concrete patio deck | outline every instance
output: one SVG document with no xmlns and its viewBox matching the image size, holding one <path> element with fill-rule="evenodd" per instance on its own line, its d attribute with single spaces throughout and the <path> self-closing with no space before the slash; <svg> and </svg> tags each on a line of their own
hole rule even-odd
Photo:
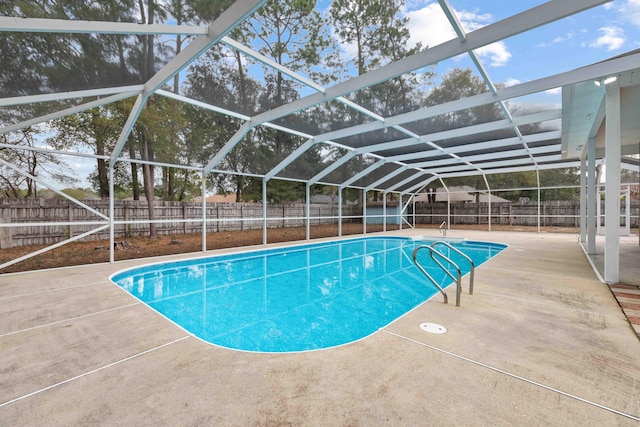
<svg viewBox="0 0 640 427">
<path fill-rule="evenodd" d="M 508 243 L 510 247 L 477 269 L 474 295 L 462 294 L 462 307 L 454 307 L 451 289 L 447 306 L 438 295 L 366 339 L 337 348 L 296 354 L 259 354 L 234 351 L 209 345 L 195 338 L 108 281 L 109 274 L 150 260 L 141 260 L 0 276 L 0 426 L 143 425 L 199 426 L 364 425 L 497 426 L 532 425 L 582 426 L 638 426 L 640 419 L 640 342 L 608 286 L 598 280 L 574 235 L 451 230 L 449 236 Z M 449 329 L 444 335 L 430 334 L 418 328 L 421 322 L 435 322 Z M 411 230 L 393 234 L 432 234 L 436 230 Z"/>
</svg>

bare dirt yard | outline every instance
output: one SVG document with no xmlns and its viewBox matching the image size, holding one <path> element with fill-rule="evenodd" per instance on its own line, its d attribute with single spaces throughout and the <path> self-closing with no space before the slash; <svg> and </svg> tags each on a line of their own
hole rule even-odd
<svg viewBox="0 0 640 427">
<path fill-rule="evenodd" d="M 1 270 L 0 274 L 13 272 L 26 271 L 85 264 L 103 263 L 109 261 L 109 240 L 93 240 L 72 242 L 9 266 Z M 162 235 L 155 238 L 143 237 L 131 237 L 116 240 L 115 260 L 120 260 L 152 257 L 164 255 L 198 252 L 202 250 L 202 236 L 198 234 L 175 234 L 171 235 Z M 251 230 L 207 233 L 207 250 L 258 245 L 263 243 L 263 230 Z M 274 228 L 267 231 L 268 243 L 306 240 L 306 227 L 296 227 L 294 228 Z M 0 250 L 0 265 L 43 248 L 44 246 L 24 246 Z M 337 224 L 315 226 L 311 228 L 311 239 L 338 236 Z M 342 235 L 362 234 L 362 224 L 343 224 Z M 491 230 L 528 231 L 536 231 L 537 227 L 515 227 L 494 225 Z M 577 229 L 569 228 L 545 227 L 544 232 L 555 232 L 578 233 Z M 455 225 L 455 229 L 487 229 L 487 225 Z M 367 225 L 367 233 L 382 231 L 382 225 Z M 425 225 L 420 228 L 437 228 L 437 225 Z M 390 225 L 386 230 L 393 230 Z"/>
</svg>

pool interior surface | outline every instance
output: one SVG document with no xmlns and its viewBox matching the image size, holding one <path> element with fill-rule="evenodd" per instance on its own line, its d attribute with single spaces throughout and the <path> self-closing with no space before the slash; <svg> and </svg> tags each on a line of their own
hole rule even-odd
<svg viewBox="0 0 640 427">
<path fill-rule="evenodd" d="M 367 237 L 354 239 L 266 250 L 146 266 L 118 273 L 112 279 L 115 283 L 189 332 L 209 343 L 238 350 L 261 352 L 297 352 L 333 347 L 362 339 L 392 322 L 439 292 L 422 274 L 413 263 L 412 254 L 416 246 L 429 245 L 435 241 L 394 237 Z M 452 245 L 471 257 L 476 267 L 504 249 L 506 245 L 472 241 L 449 241 Z M 418 251 L 418 261 L 443 288 L 451 285 L 452 281 L 430 258 L 428 251 Z M 442 245 L 436 248 L 459 266 L 463 275 L 471 269 L 467 260 Z M 465 291 L 469 281 L 463 280 Z"/>
</svg>

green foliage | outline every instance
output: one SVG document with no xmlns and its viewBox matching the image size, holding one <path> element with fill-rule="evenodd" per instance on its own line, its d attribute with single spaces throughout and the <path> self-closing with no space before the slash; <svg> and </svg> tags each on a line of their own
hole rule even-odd
<svg viewBox="0 0 640 427">
<path fill-rule="evenodd" d="M 273 179 L 268 182 L 266 195 L 268 203 L 299 202 L 305 200 L 306 192 L 306 188 L 305 183 Z M 262 179 L 249 177 L 242 196 L 242 200 L 249 202 L 263 202 L 262 189 Z"/>
</svg>

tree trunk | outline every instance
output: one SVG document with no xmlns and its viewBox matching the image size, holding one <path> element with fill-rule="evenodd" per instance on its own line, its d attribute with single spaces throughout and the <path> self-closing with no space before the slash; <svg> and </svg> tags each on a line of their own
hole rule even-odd
<svg viewBox="0 0 640 427">
<path fill-rule="evenodd" d="M 138 201 L 140 198 L 140 189 L 138 177 L 138 167 L 136 163 L 132 162 L 131 161 L 132 184 L 132 195 L 134 200 Z M 128 143 L 129 149 L 129 154 L 131 159 L 136 159 L 135 150 L 131 138 Z"/>
<path fill-rule="evenodd" d="M 148 204 L 148 215 L 150 221 L 155 221 L 154 200 L 154 179 L 153 166 L 146 163 L 142 165 L 143 170 L 144 186 L 145 194 Z M 143 140 L 142 155 L 142 160 L 149 161 L 149 146 L 148 135 L 143 135 L 142 142 Z M 149 227 L 150 233 L 150 237 L 153 238 L 157 237 L 156 223 L 150 222 Z"/>
</svg>

